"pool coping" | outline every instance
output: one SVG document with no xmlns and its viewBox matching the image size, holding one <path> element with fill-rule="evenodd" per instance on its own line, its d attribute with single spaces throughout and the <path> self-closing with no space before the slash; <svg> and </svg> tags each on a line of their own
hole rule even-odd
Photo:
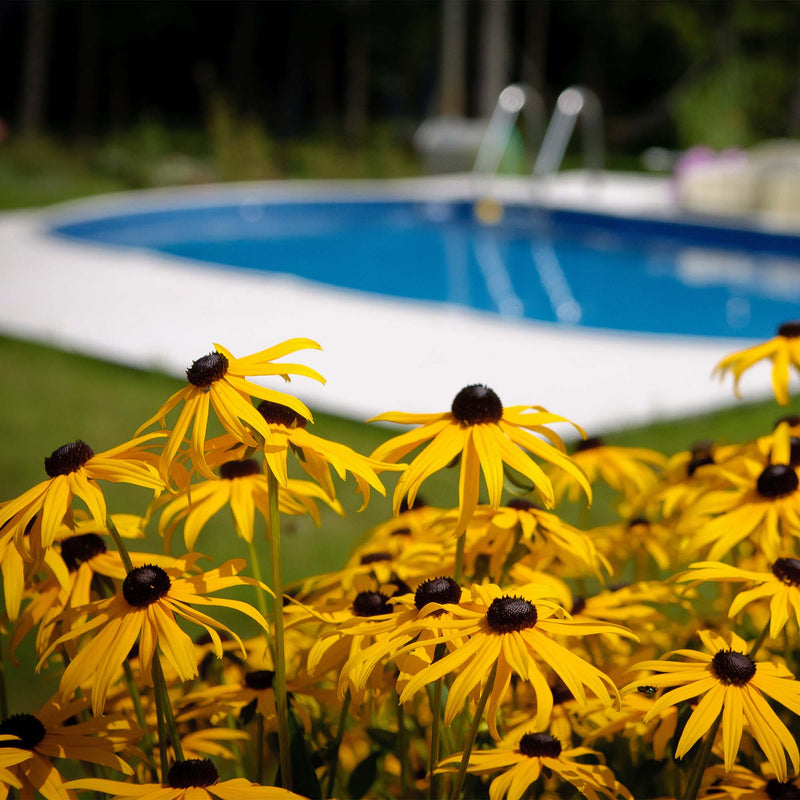
<svg viewBox="0 0 800 800">
<path fill-rule="evenodd" d="M 507 203 L 531 200 L 531 184 L 513 179 L 478 185 L 471 175 L 389 181 L 298 181 L 150 190 L 82 200 L 48 209 L 0 215 L 3 290 L 0 294 L 0 328 L 7 335 L 41 342 L 134 366 L 182 375 L 189 363 L 219 342 L 239 356 L 289 338 L 307 337 L 321 342 L 324 352 L 306 351 L 292 357 L 319 370 L 329 381 L 323 386 L 298 378 L 287 388 L 313 407 L 360 419 L 388 410 L 417 412 L 446 410 L 460 387 L 477 381 L 492 386 L 507 405 L 542 405 L 581 424 L 592 433 L 732 405 L 731 385 L 709 380 L 713 365 L 723 356 L 751 341 L 668 335 L 633 335 L 505 318 L 448 305 L 414 302 L 337 289 L 293 277 L 214 267 L 145 250 L 127 250 L 47 234 L 50 226 L 96 214 L 173 203 L 203 204 L 330 196 L 402 198 L 434 202 L 490 194 Z M 645 175 L 612 175 L 586 189 L 587 174 L 567 174 L 540 186 L 534 201 L 551 207 L 680 221 L 668 181 Z M 742 391 L 747 400 L 769 397 L 769 374 L 763 364 L 746 377 Z M 756 222 L 753 230 L 770 230 Z"/>
</svg>

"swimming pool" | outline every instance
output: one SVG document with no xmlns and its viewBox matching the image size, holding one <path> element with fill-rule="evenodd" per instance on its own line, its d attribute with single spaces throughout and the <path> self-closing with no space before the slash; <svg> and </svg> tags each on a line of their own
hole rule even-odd
<svg viewBox="0 0 800 800">
<path fill-rule="evenodd" d="M 466 307 L 496 315 L 575 327 L 655 334 L 677 334 L 710 337 L 764 338 L 773 335 L 777 322 L 797 317 L 800 300 L 800 237 L 675 220 L 644 219 L 518 204 L 505 205 L 497 225 L 478 222 L 472 201 L 461 199 L 434 201 L 344 197 L 336 199 L 310 196 L 268 201 L 255 200 L 177 207 L 132 208 L 54 224 L 50 231 L 56 235 L 125 248 L 145 249 L 226 268 L 291 275 L 317 283 L 374 295 Z"/>
</svg>

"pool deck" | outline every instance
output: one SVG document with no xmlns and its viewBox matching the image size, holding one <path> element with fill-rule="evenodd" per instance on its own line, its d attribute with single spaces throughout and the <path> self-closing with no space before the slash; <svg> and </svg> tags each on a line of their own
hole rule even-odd
<svg viewBox="0 0 800 800">
<path fill-rule="evenodd" d="M 751 342 L 744 340 L 626 334 L 505 318 L 458 307 L 375 296 L 328 287 L 290 276 L 213 267 L 144 250 L 121 249 L 49 236 L 47 226 L 99 211 L 173 204 L 211 204 L 235 199 L 243 203 L 342 194 L 342 183 L 294 182 L 151 191 L 85 200 L 46 210 L 0 214 L 0 330 L 5 334 L 134 366 L 182 376 L 187 366 L 219 342 L 239 356 L 293 337 L 308 337 L 322 344 L 323 352 L 305 351 L 291 358 L 318 369 L 328 379 L 325 387 L 299 377 L 287 389 L 315 408 L 364 419 L 387 410 L 419 412 L 448 410 L 454 394 L 468 383 L 491 385 L 506 405 L 539 404 L 598 433 L 656 419 L 686 415 L 734 403 L 730 381 L 720 384 L 709 377 L 714 364 L 724 355 Z M 677 214 L 665 179 L 634 175 L 598 180 L 567 173 L 538 189 L 534 200 L 554 206 L 669 220 Z M 476 189 L 468 175 L 448 178 L 346 184 L 345 193 L 350 197 L 379 196 L 435 201 L 463 197 Z M 742 390 L 747 400 L 770 397 L 768 368 L 761 364 L 745 377 Z M 503 201 L 531 198 L 528 181 L 502 180 L 486 188 Z M 283 389 L 280 379 L 267 385 Z"/>
</svg>

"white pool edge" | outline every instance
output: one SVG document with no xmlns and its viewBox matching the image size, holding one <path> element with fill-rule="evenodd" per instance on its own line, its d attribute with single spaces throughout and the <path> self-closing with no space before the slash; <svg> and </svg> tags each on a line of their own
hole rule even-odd
<svg viewBox="0 0 800 800">
<path fill-rule="evenodd" d="M 178 375 L 218 340 L 238 356 L 295 336 L 319 340 L 325 351 L 299 353 L 294 359 L 312 365 L 329 379 L 326 387 L 298 378 L 287 388 L 313 407 L 363 419 L 386 410 L 437 411 L 448 408 L 454 394 L 465 384 L 479 382 L 492 386 L 507 405 L 541 404 L 595 432 L 704 411 L 734 403 L 730 385 L 710 380 L 710 372 L 720 357 L 748 342 L 726 339 L 622 334 L 500 318 L 459 308 L 354 293 L 285 276 L 215 268 L 143 250 L 125 250 L 49 236 L 48 227 L 103 213 L 175 205 L 196 205 L 337 196 L 440 201 L 470 197 L 475 188 L 468 176 L 381 182 L 275 182 L 139 192 L 83 200 L 47 210 L 0 215 L 1 330 L 8 335 L 41 342 L 138 367 L 159 369 Z M 568 176 L 550 192 L 553 206 L 657 218 L 670 216 L 668 185 L 649 176 L 623 176 L 593 193 L 579 194 L 577 178 Z M 758 367 L 743 382 L 746 399 L 769 397 L 769 374 Z M 494 190 L 509 202 L 530 192 L 527 182 L 511 181 L 498 184 Z"/>
</svg>

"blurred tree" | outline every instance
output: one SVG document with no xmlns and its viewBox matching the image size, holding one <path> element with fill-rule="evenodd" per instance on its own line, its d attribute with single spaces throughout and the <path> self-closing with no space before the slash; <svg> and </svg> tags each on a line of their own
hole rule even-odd
<svg viewBox="0 0 800 800">
<path fill-rule="evenodd" d="M 525 6 L 524 35 L 521 72 L 522 80 L 543 94 L 546 87 L 546 66 L 550 4 L 549 0 L 529 0 Z"/>
<path fill-rule="evenodd" d="M 94 0 L 83 0 L 79 3 L 78 18 L 77 54 L 75 96 L 72 119 L 72 130 L 76 136 L 87 136 L 95 133 L 97 126 L 97 105 L 99 96 L 101 25 L 98 3 Z"/>
<path fill-rule="evenodd" d="M 346 83 L 344 117 L 345 133 L 349 142 L 354 144 L 362 141 L 366 131 L 368 115 L 370 55 L 369 51 L 369 23 L 370 5 L 368 0 L 347 0 L 346 12 L 347 16 Z"/>
<path fill-rule="evenodd" d="M 467 27 L 466 0 L 443 0 L 441 19 L 441 41 L 438 115 L 444 116 L 463 117 L 466 113 L 466 59 Z"/>
<path fill-rule="evenodd" d="M 50 46 L 52 9 L 50 0 L 29 0 L 27 7 L 27 30 L 25 39 L 24 62 L 20 92 L 20 112 L 19 123 L 21 131 L 26 134 L 42 133 L 46 120 L 47 94 L 50 63 Z"/>
<path fill-rule="evenodd" d="M 479 69 L 477 91 L 477 104 L 479 116 L 488 118 L 494 109 L 500 92 L 510 81 L 510 54 L 509 5 L 507 0 L 482 0 L 480 40 Z"/>
</svg>

